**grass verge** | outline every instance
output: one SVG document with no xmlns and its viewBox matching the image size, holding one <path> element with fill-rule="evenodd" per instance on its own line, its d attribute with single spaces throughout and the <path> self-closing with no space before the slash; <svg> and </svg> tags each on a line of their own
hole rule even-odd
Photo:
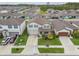
<svg viewBox="0 0 79 59">
<path fill-rule="evenodd" d="M 16 40 L 15 45 L 26 45 L 27 40 L 28 38 L 27 29 L 25 29 L 23 33 L 21 33 L 23 34 L 19 36 Z"/>
<path fill-rule="evenodd" d="M 11 51 L 13 53 L 21 53 L 22 52 L 24 48 L 12 48 Z"/>
<path fill-rule="evenodd" d="M 64 53 L 64 48 L 38 48 L 39 52 L 42 53 Z"/>
</svg>

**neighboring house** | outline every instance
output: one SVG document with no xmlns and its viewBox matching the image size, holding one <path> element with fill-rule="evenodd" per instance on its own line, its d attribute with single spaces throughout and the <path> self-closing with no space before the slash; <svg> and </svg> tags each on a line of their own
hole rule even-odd
<svg viewBox="0 0 79 59">
<path fill-rule="evenodd" d="M 73 31 L 78 29 L 78 28 L 74 26 L 69 22 L 67 22 L 63 20 L 55 20 L 51 22 L 53 23 L 52 24 L 54 29 L 55 34 L 59 35 L 60 36 L 70 36 L 70 35 Z"/>
<path fill-rule="evenodd" d="M 78 28 L 79 28 L 79 20 L 75 21 L 69 21 L 72 25 Z"/>
<path fill-rule="evenodd" d="M 57 10 L 53 10 L 53 11 L 52 13 L 52 9 L 51 12 L 50 10 L 46 16 L 45 14 L 46 18 L 55 19 L 61 19 L 59 18 L 64 19 L 79 19 L 79 11 L 75 10 L 62 10 L 64 11 Z"/>
<path fill-rule="evenodd" d="M 10 36 L 21 35 L 22 34 L 26 26 L 25 21 L 26 20 L 21 19 L 17 18 L 19 19 L 14 18 L 16 19 L 4 19 L 0 20 L 0 34 L 3 34 L 1 35 L 8 37 L 6 36 L 12 37 Z"/>
</svg>

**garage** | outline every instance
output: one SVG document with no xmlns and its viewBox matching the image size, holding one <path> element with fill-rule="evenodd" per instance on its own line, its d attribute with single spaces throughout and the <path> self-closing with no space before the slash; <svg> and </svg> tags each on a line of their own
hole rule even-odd
<svg viewBox="0 0 79 59">
<path fill-rule="evenodd" d="M 57 35 L 62 36 L 68 36 L 68 32 L 59 32 L 59 34 Z"/>
</svg>

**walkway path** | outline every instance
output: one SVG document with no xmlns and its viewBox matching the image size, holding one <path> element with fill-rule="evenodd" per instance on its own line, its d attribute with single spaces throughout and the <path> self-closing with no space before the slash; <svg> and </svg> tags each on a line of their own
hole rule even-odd
<svg viewBox="0 0 79 59">
<path fill-rule="evenodd" d="M 60 40 L 63 45 L 65 50 L 65 54 L 70 55 L 79 55 L 79 50 L 74 46 L 69 37 L 59 37 Z"/>
<path fill-rule="evenodd" d="M 29 36 L 28 40 L 27 41 L 26 47 L 25 48 L 21 54 L 24 55 L 32 55 L 40 53 L 38 51 L 38 37 L 36 36 Z"/>
</svg>

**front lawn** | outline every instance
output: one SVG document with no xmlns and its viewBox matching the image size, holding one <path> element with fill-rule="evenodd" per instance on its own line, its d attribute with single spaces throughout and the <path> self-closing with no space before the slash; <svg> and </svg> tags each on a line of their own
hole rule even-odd
<svg viewBox="0 0 79 59">
<path fill-rule="evenodd" d="M 64 53 L 64 48 L 38 48 L 39 52 L 42 53 Z"/>
<path fill-rule="evenodd" d="M 73 32 L 72 37 L 74 37 L 70 40 L 72 41 L 74 45 L 79 45 L 79 31 L 77 30 Z"/>
<path fill-rule="evenodd" d="M 20 53 L 25 49 L 23 48 L 12 48 L 11 51 L 11 53 Z"/>
<path fill-rule="evenodd" d="M 70 40 L 76 45 L 79 45 L 79 38 L 74 38 Z"/>
<path fill-rule="evenodd" d="M 38 41 L 38 45 L 47 45 L 45 44 L 54 45 L 62 45 L 59 39 L 57 38 L 51 40 L 47 40 L 40 38 Z"/>
<path fill-rule="evenodd" d="M 26 45 L 27 40 L 28 38 L 27 29 L 25 29 L 22 35 L 19 36 L 16 40 L 15 45 Z"/>
</svg>

